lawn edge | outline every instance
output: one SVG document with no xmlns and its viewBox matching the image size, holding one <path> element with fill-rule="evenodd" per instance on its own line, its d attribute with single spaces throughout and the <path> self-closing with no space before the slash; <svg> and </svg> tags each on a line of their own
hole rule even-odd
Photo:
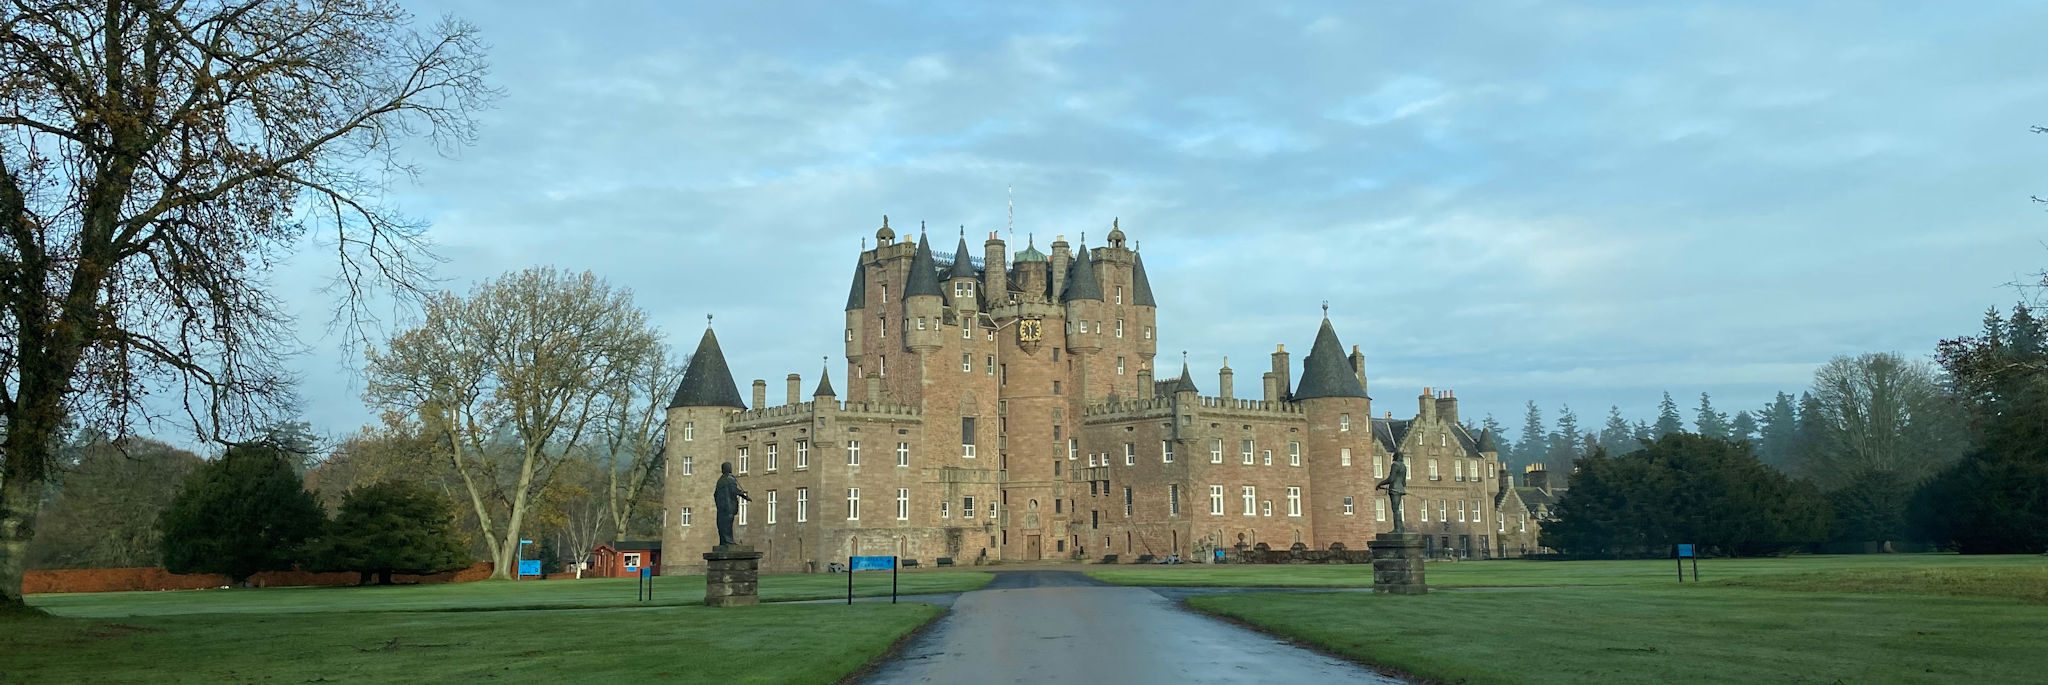
<svg viewBox="0 0 2048 685">
<path fill-rule="evenodd" d="M 876 672 L 882 663 L 898 656 L 909 643 L 925 634 L 939 621 L 951 613 L 951 608 L 932 604 L 928 604 L 940 610 L 927 619 L 924 623 L 900 636 L 885 649 L 851 672 L 836 681 L 836 685 L 850 685 Z"/>
<path fill-rule="evenodd" d="M 1414 685 L 1452 685 L 1450 681 L 1440 680 L 1383 664 L 1374 662 L 1337 651 L 1315 642 L 1279 633 L 1237 617 L 1197 607 L 1188 601 L 1194 597 L 1183 597 L 1175 602 L 1185 610 L 1253 631 L 1281 641 L 1293 646 L 1364 667 L 1384 676 L 1401 680 Z"/>
</svg>

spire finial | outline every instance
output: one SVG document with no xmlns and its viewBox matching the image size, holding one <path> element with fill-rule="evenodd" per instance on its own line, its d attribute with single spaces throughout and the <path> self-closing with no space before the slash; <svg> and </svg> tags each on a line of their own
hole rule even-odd
<svg viewBox="0 0 2048 685">
<path fill-rule="evenodd" d="M 1008 198 L 1007 203 L 1007 227 L 1013 238 L 1014 228 L 1014 185 L 1012 184 L 1007 187 Z"/>
<path fill-rule="evenodd" d="M 1328 300 L 1325 300 L 1322 302 L 1323 318 L 1328 319 L 1329 304 Z"/>
<path fill-rule="evenodd" d="M 920 222 L 920 232 L 921 238 L 925 234 L 926 230 L 925 222 L 922 219 Z"/>
<path fill-rule="evenodd" d="M 882 228 L 888 228 L 888 217 L 885 213 L 882 218 Z"/>
<path fill-rule="evenodd" d="M 1120 217 L 1113 217 L 1112 227 L 1114 231 L 1120 228 Z"/>
<path fill-rule="evenodd" d="M 959 236 L 964 240 L 964 224 L 959 227 Z"/>
<path fill-rule="evenodd" d="M 713 314 L 707 313 L 706 317 L 707 321 L 707 328 L 711 327 L 713 318 Z"/>
</svg>

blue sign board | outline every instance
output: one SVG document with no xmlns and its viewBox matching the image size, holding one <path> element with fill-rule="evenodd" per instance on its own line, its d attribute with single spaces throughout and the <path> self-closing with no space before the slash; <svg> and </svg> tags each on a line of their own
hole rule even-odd
<svg viewBox="0 0 2048 685">
<path fill-rule="evenodd" d="M 1226 551 L 1222 549 L 1218 549 L 1214 551 L 1215 558 L 1220 562 L 1225 560 L 1226 556 Z"/>
<path fill-rule="evenodd" d="M 541 560 L 521 560 L 519 563 L 519 574 L 522 576 L 537 576 L 541 575 Z"/>
<path fill-rule="evenodd" d="M 1677 547 L 1677 556 L 1681 558 L 1691 558 L 1695 557 L 1694 549 L 1694 545 L 1690 544 L 1679 544 Z"/>
<path fill-rule="evenodd" d="M 887 570 L 895 567 L 896 556 L 855 556 L 850 558 L 849 568 L 854 571 L 863 570 Z"/>
<path fill-rule="evenodd" d="M 647 567 L 642 567 L 639 573 L 641 577 L 646 578 L 650 578 L 651 576 L 652 567 L 651 566 Z"/>
</svg>

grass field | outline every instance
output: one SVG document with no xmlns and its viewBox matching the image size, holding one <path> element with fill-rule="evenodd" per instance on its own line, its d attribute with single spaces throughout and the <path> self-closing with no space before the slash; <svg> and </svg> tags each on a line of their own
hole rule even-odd
<svg viewBox="0 0 2048 685">
<path fill-rule="evenodd" d="M 939 614 L 930 604 L 861 603 L 853 605 L 770 605 L 741 609 L 694 607 L 545 611 L 329 612 L 162 615 L 107 621 L 62 618 L 0 619 L 0 683 L 294 683 L 665 682 L 830 683 L 855 671 L 900 637 Z"/>
<path fill-rule="evenodd" d="M 1431 587 L 1535 587 L 1593 585 L 1676 584 L 1677 568 L 1673 560 L 1607 561 L 1501 561 L 1429 563 L 1426 576 Z M 1371 587 L 1373 570 L 1366 564 L 1349 565 L 1210 565 L 1089 567 L 1088 575 L 1107 582 L 1143 586 L 1319 587 Z M 1715 581 L 1856 571 L 1918 572 L 1952 568 L 2048 568 L 2048 562 L 2037 556 L 1966 556 L 1950 554 L 1795 556 L 1785 558 L 1707 559 L 1698 563 L 1701 581 Z"/>
<path fill-rule="evenodd" d="M 1432 564 L 1428 572 L 1432 585 L 1474 588 L 1415 597 L 1380 596 L 1362 592 L 1219 594 L 1189 598 L 1190 605 L 1370 663 L 1445 682 L 1486 683 L 1784 682 L 1815 683 L 2037 682 L 2048 669 L 2048 653 L 2038 649 L 2048 630 L 2048 564 L 2038 557 L 1975 557 L 1915 555 L 1710 561 L 1701 565 L 1702 583 L 1678 585 L 1672 562 L 1511 562 Z M 1241 576 L 1261 584 L 1284 584 L 1289 575 L 1277 570 Z M 1488 567 L 1520 568 L 1524 582 L 1507 583 Z M 1296 585 L 1339 580 L 1325 572 L 1292 577 Z M 1327 567 L 1291 567 L 1322 572 Z"/>
<path fill-rule="evenodd" d="M 701 604 L 704 591 L 703 575 L 655 577 L 655 600 L 650 603 L 635 602 L 636 579 L 595 579 L 511 582 L 507 581 L 383 587 L 325 587 L 31 595 L 28 603 L 60 617 L 105 618 L 203 613 L 273 614 L 311 612 L 438 611 L 593 608 L 639 606 L 681 606 Z M 837 574 L 784 574 L 762 576 L 759 589 L 764 602 L 843 597 L 846 591 L 846 576 Z M 993 577 L 987 573 L 967 571 L 941 571 L 900 574 L 899 593 L 910 594 L 967 591 L 983 586 Z M 869 572 L 855 575 L 856 596 L 889 595 L 889 575 Z"/>
<path fill-rule="evenodd" d="M 53 617 L 0 616 L 0 684 L 54 682 L 138 683 L 297 682 L 587 682 L 613 677 L 685 682 L 827 683 L 845 677 L 940 612 L 932 605 L 883 603 L 776 605 L 734 609 L 701 608 L 703 576 L 658 578 L 654 603 L 634 602 L 634 579 L 470 583 L 389 587 L 295 588 L 33 595 L 29 601 Z M 838 597 L 847 591 L 843 574 L 764 575 L 759 588 L 766 601 Z M 972 590 L 990 581 L 988 573 L 964 571 L 903 574 L 899 582 L 903 594 Z M 888 595 L 890 579 L 885 573 L 855 575 L 856 595 Z"/>
</svg>

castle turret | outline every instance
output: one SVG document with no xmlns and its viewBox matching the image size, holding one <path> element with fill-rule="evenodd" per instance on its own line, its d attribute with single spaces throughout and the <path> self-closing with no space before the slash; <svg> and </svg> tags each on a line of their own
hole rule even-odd
<svg viewBox="0 0 2048 685">
<path fill-rule="evenodd" d="M 1155 331 L 1157 316 L 1157 306 L 1144 266 L 1141 254 L 1134 252 L 1132 266 L 1133 296 L 1132 300 L 1137 326 L 1135 333 L 1140 336 L 1139 349 L 1141 357 L 1148 361 L 1156 355 L 1157 335 Z"/>
<path fill-rule="evenodd" d="M 907 329 L 904 338 L 906 348 L 919 353 L 934 351 L 940 346 L 942 338 L 944 298 L 928 236 L 921 231 L 909 269 L 903 293 L 904 321 Z"/>
<path fill-rule="evenodd" d="M 709 523 L 714 513 L 702 508 L 709 501 L 726 447 L 723 426 L 727 414 L 745 408 L 712 329 L 707 328 L 688 364 L 668 409 L 668 434 L 665 446 L 666 470 L 664 496 L 665 521 L 663 535 L 665 549 L 674 550 L 664 558 L 664 574 L 701 570 L 703 561 L 696 551 L 708 551 L 717 541 L 714 526 L 688 524 L 700 512 L 704 523 Z"/>
<path fill-rule="evenodd" d="M 813 397 L 815 401 L 820 401 L 822 407 L 822 401 L 828 398 L 835 398 L 836 393 L 829 379 L 829 360 L 821 371 L 819 382 L 813 393 Z"/>
<path fill-rule="evenodd" d="M 1337 541 L 1351 542 L 1369 539 L 1374 531 L 1374 518 L 1344 514 L 1342 500 L 1348 496 L 1355 502 L 1369 501 L 1377 497 L 1368 460 L 1372 448 L 1370 402 L 1357 378 L 1329 319 L 1324 318 L 1308 354 L 1305 358 L 1299 383 L 1291 398 L 1302 406 L 1308 426 L 1304 455 L 1315 509 L 1313 523 L 1315 543 L 1318 547 Z"/>
<path fill-rule="evenodd" d="M 1026 248 L 1015 255 L 1013 266 L 1017 276 L 1019 290 L 1023 293 L 1026 300 L 1045 301 L 1051 289 L 1048 257 L 1035 248 L 1034 240 L 1028 236 Z"/>
<path fill-rule="evenodd" d="M 1006 245 L 994 232 L 990 232 L 984 244 L 984 285 L 983 300 L 985 309 L 997 307 L 1007 304 L 1010 298 L 1006 267 Z"/>
<path fill-rule="evenodd" d="M 944 288 L 952 306 L 961 314 L 960 322 L 963 327 L 969 327 L 973 325 L 972 313 L 983 310 L 977 291 L 979 282 L 965 238 L 963 229 L 946 280 Z"/>
</svg>

